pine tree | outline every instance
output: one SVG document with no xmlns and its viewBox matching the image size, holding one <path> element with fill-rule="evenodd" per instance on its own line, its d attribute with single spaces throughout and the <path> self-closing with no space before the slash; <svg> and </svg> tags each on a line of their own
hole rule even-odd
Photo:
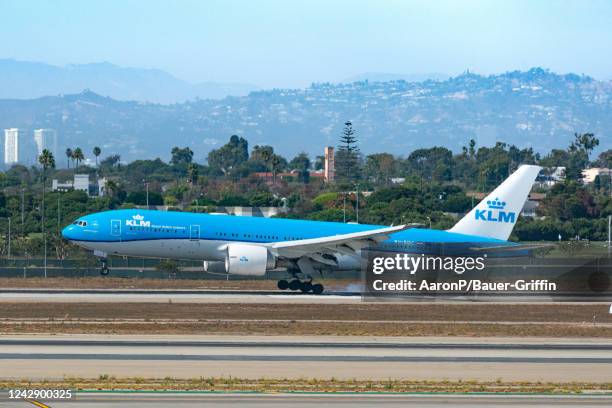
<svg viewBox="0 0 612 408">
<path fill-rule="evenodd" d="M 336 176 L 339 182 L 349 183 L 360 179 L 360 152 L 357 143 L 357 139 L 351 122 L 347 120 L 340 139 L 340 144 L 337 151 L 335 160 L 336 166 Z"/>
</svg>

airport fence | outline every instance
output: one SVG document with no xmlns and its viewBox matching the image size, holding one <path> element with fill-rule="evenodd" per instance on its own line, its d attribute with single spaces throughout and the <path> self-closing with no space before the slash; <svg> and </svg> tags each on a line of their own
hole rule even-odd
<svg viewBox="0 0 612 408">
<path fill-rule="evenodd" d="M 289 277 L 286 271 L 269 271 L 263 276 L 251 276 L 229 275 L 221 273 L 204 272 L 202 262 L 194 262 L 182 261 L 177 263 L 178 269 L 174 271 L 160 270 L 159 265 L 159 260 L 153 259 L 138 259 L 108 258 L 108 265 L 111 277 L 145 279 L 186 279 L 209 280 L 276 280 Z M 46 269 L 44 265 L 44 259 L 0 259 L 0 278 L 41 278 L 48 277 L 77 278 L 100 277 L 100 265 L 99 261 L 87 259 L 48 259 Z M 326 275 L 325 278 L 336 279 L 360 279 L 360 271 L 343 271 Z"/>
</svg>

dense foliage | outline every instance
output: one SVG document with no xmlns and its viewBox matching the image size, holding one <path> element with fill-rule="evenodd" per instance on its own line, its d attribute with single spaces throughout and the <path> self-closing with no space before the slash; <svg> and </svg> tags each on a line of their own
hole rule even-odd
<svg viewBox="0 0 612 408">
<path fill-rule="evenodd" d="M 16 165 L 0 174 L 0 230 L 4 235 L 0 252 L 6 256 L 9 217 L 11 221 L 12 252 L 13 256 L 36 256 L 42 252 L 42 230 L 47 234 L 50 252 L 61 258 L 76 250 L 66 245 L 59 236 L 61 229 L 80 215 L 110 209 L 145 206 L 165 206 L 170 210 L 217 211 L 219 206 L 286 206 L 291 210 L 282 216 L 315 220 L 352 221 L 385 225 L 416 221 L 432 228 L 447 228 L 479 201 L 473 193 L 490 191 L 522 163 L 536 163 L 545 167 L 544 173 L 551 173 L 555 166 L 567 167 L 567 178 L 551 186 L 536 183 L 535 191 L 546 193 L 534 218 L 520 218 L 513 235 L 514 239 L 533 241 L 567 239 L 578 236 L 593 240 L 607 240 L 607 216 L 612 214 L 612 184 L 609 177 L 598 177 L 593 184 L 583 185 L 579 175 L 586 166 L 608 167 L 612 162 L 612 150 L 606 150 L 591 162 L 589 157 L 599 141 L 591 134 L 577 134 L 566 150 L 557 149 L 542 157 L 531 149 L 522 149 L 500 142 L 491 147 L 479 146 L 472 140 L 458 154 L 440 146 L 408 152 L 405 157 L 382 152 L 362 157 L 357 149 L 351 150 L 346 163 L 340 154 L 337 165 L 354 173 L 350 176 L 345 174 L 341 183 L 324 183 L 320 177 L 313 177 L 312 169 L 322 167 L 319 156 L 312 161 L 305 152 L 289 160 L 277 154 L 272 146 L 258 145 L 249 150 L 248 140 L 235 135 L 224 145 L 210 152 L 206 166 L 193 161 L 194 152 L 189 148 L 174 147 L 171 152 L 172 158 L 168 164 L 160 159 L 134 161 L 125 165 L 119 156 L 112 155 L 102 159 L 97 167 L 83 166 L 84 152 L 77 147 L 66 151 L 68 169 L 55 169 L 56 162 L 47 150 L 40 158 L 41 166 L 27 167 Z M 50 192 L 50 179 L 69 180 L 75 174 L 89 174 L 91 180 L 106 179 L 106 194 L 102 197 L 89 197 L 82 191 Z M 346 147 L 346 132 L 354 140 L 358 134 L 347 122 L 343 141 Z M 101 153 L 98 147 L 92 153 L 97 157 Z M 46 191 L 43 204 L 43 185 Z"/>
</svg>

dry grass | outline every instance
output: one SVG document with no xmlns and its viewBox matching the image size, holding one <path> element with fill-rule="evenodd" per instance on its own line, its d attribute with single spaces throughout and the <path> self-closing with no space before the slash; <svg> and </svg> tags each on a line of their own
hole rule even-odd
<svg viewBox="0 0 612 408">
<path fill-rule="evenodd" d="M 573 394 L 611 392 L 612 383 L 584 383 L 580 382 L 560 383 L 518 382 L 492 381 L 488 382 L 474 381 L 418 381 L 389 379 L 384 381 L 376 380 L 340 380 L 332 378 L 323 379 L 313 378 L 283 379 L 263 378 L 259 379 L 225 378 L 198 378 L 184 379 L 167 377 L 163 378 L 117 378 L 103 374 L 94 379 L 74 378 L 66 378 L 61 381 L 0 381 L 0 389 L 21 388 L 70 388 L 78 391 L 89 390 L 129 390 L 152 391 L 172 391 L 261 392 L 268 393 L 291 392 L 375 392 L 379 393 L 420 392 L 464 393 L 468 392 Z"/>
<path fill-rule="evenodd" d="M 0 333 L 50 333 L 125 334 L 181 334 L 286 335 L 461 336 L 582 337 L 612 338 L 612 317 L 607 313 L 608 306 L 600 304 L 402 304 L 393 303 L 321 304 L 312 305 L 290 304 L 132 303 L 39 303 L 5 302 L 0 309 Z"/>
<path fill-rule="evenodd" d="M 32 288 L 73 289 L 217 289 L 221 288 L 231 290 L 247 289 L 266 290 L 276 290 L 276 281 L 266 280 L 241 281 L 188 279 L 149 279 L 127 278 L 101 277 L 71 278 L 29 278 L 25 279 L 21 278 L 0 278 L 0 287 L 5 288 Z"/>
<path fill-rule="evenodd" d="M 257 321 L 264 320 L 320 320 L 394 322 L 398 321 L 517 322 L 548 322 L 591 323 L 595 315 L 597 323 L 612 323 L 607 304 L 503 304 L 469 303 L 448 304 L 444 303 L 413 303 L 409 304 L 393 303 L 319 304 L 251 304 L 229 303 L 58 303 L 40 303 L 2 302 L 0 309 L 0 319 L 29 318 L 76 319 L 202 319 L 213 320 L 244 319 Z"/>
<path fill-rule="evenodd" d="M 102 277 L 68 278 L 56 277 L 58 278 L 0 278 L 0 288 L 82 289 L 173 289 L 244 290 L 278 290 L 276 280 L 229 280 L 221 279 L 217 280 L 189 279 L 151 279 Z M 333 279 L 324 279 L 316 281 L 323 284 L 329 290 L 336 290 L 344 288 L 351 284 L 359 284 L 356 280 Z"/>
<path fill-rule="evenodd" d="M 561 337 L 584 338 L 612 338 L 612 326 L 604 327 L 587 324 L 570 324 L 566 325 L 538 324 L 523 325 L 484 323 L 416 323 L 352 322 L 282 321 L 276 322 L 238 321 L 206 321 L 202 322 L 176 323 L 163 322 L 117 323 L 98 322 L 89 324 L 74 322 L 66 323 L 58 322 L 10 324 L 0 323 L 0 334 L 120 334 L 157 335 L 161 334 L 184 335 L 318 335 L 343 336 L 458 336 L 481 337 Z"/>
</svg>

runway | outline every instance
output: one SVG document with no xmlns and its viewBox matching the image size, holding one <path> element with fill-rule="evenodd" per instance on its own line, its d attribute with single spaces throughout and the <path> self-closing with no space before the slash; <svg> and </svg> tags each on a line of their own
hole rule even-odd
<svg viewBox="0 0 612 408">
<path fill-rule="evenodd" d="M 106 303 L 110 302 L 149 303 L 166 303 L 170 301 L 178 303 L 249 303 L 253 304 L 262 303 L 329 303 L 334 304 L 357 303 L 361 302 L 362 298 L 358 292 L 328 292 L 321 295 L 303 294 L 299 292 L 264 291 L 218 290 L 173 290 L 125 289 L 16 289 L 0 289 L 0 302 L 10 302 L 45 303 L 56 302 L 65 303 L 69 302 Z"/>
<path fill-rule="evenodd" d="M 490 381 L 494 378 L 510 381 L 569 381 L 602 382 L 612 377 L 612 342 L 574 342 L 547 340 L 519 342 L 515 344 L 511 341 L 444 340 L 411 338 L 377 341 L 376 338 L 338 341 L 312 338 L 252 339 L 242 336 L 218 338 L 140 339 L 129 340 L 125 337 L 103 336 L 59 336 L 55 338 L 30 338 L 14 337 L 0 337 L 0 376 L 6 379 L 33 378 L 62 378 L 66 376 L 93 378 L 106 374 L 121 377 L 149 377 L 162 378 L 167 376 L 181 378 L 207 377 L 276 378 L 343 378 L 374 379 L 465 380 L 469 379 Z"/>
<path fill-rule="evenodd" d="M 598 299 L 586 297 L 578 298 L 555 299 L 543 296 L 539 297 L 502 296 L 481 298 L 461 296 L 449 297 L 435 297 L 377 298 L 363 298 L 360 292 L 350 291 L 326 291 L 322 295 L 304 294 L 300 292 L 284 291 L 210 290 L 174 289 L 170 290 L 150 289 L 55 289 L 7 288 L 0 289 L 0 302 L 53 303 L 104 303 L 113 302 L 136 303 L 223 303 L 268 304 L 272 303 L 287 304 L 352 304 L 365 302 L 422 303 L 483 303 L 481 302 L 510 304 L 514 303 L 527 304 L 560 303 L 567 304 L 605 304 L 610 305 L 610 299 Z"/>
<path fill-rule="evenodd" d="M 248 407 L 262 408 L 273 407 L 320 408 L 323 404 L 344 407 L 372 407 L 383 408 L 420 407 L 439 408 L 451 406 L 460 407 L 563 407 L 567 408 L 590 407 L 608 407 L 612 405 L 612 395 L 566 395 L 562 396 L 538 395 L 413 395 L 392 394 L 388 395 L 374 394 L 278 394 L 274 395 L 262 394 L 125 394 L 78 393 L 74 401 L 56 401 L 48 402 L 48 406 L 52 408 L 77 407 L 105 408 L 124 407 L 147 408 L 165 408 L 169 406 L 177 408 L 223 407 L 233 408 Z M 35 406 L 23 401 L 0 401 L 0 408 L 31 407 Z"/>
</svg>

